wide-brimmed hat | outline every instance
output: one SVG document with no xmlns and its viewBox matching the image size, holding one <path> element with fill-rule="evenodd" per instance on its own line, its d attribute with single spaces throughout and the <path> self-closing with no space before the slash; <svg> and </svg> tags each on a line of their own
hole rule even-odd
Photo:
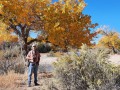
<svg viewBox="0 0 120 90">
<path fill-rule="evenodd" d="M 32 47 L 35 47 L 36 45 L 37 44 L 32 44 Z"/>
</svg>

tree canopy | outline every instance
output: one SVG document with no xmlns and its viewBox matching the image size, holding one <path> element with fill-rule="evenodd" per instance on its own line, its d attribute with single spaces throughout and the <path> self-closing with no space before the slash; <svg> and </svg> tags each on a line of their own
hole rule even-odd
<svg viewBox="0 0 120 90">
<path fill-rule="evenodd" d="M 107 48 L 111 48 L 115 53 L 115 49 L 120 49 L 120 40 L 119 33 L 116 32 L 111 30 L 110 28 L 105 26 L 106 27 L 102 27 L 99 33 L 102 35 L 101 39 L 99 41 L 97 46 L 103 46 Z"/>
<path fill-rule="evenodd" d="M 0 19 L 1 19 L 3 23 L 7 25 L 7 30 L 11 30 L 12 29 L 16 35 L 18 35 L 20 41 L 24 47 L 24 48 L 27 52 L 27 45 L 33 42 L 33 41 L 37 41 L 37 39 L 30 40 L 28 43 L 28 40 L 29 34 L 31 30 L 38 30 L 42 29 L 43 26 L 42 25 L 43 23 L 41 17 L 42 19 L 42 11 L 44 7 L 45 9 L 50 2 L 49 0 L 0 0 L 0 7 L 1 5 L 0 10 L 1 8 L 0 13 Z"/>
<path fill-rule="evenodd" d="M 82 13 L 83 10 L 86 5 L 84 1 L 85 0 L 59 0 L 58 2 L 52 3 L 51 4 L 51 0 L 0 0 L 0 18 L 3 23 L 8 26 L 7 27 L 6 30 L 11 30 L 18 35 L 18 39 L 22 44 L 23 45 L 25 50 L 27 50 L 27 45 L 35 41 L 40 41 L 43 39 L 41 38 L 32 39 L 28 41 L 28 38 L 31 30 L 38 31 L 43 30 L 46 34 L 47 37 L 44 39 L 50 42 L 63 48 L 67 48 L 67 46 L 76 47 L 78 47 L 82 45 L 82 43 L 84 43 L 88 45 L 91 45 L 91 41 L 92 39 L 96 34 L 96 32 L 91 32 L 90 28 L 96 28 L 94 27 L 98 24 L 92 24 L 91 17 Z"/>
<path fill-rule="evenodd" d="M 55 4 L 49 5 L 51 6 L 44 11 L 45 17 L 45 31 L 47 32 L 48 36 L 48 41 L 52 42 L 54 44 L 63 48 L 67 48 L 67 46 L 75 47 L 79 47 L 84 43 L 88 45 L 90 45 L 92 44 L 91 41 L 93 38 L 98 33 L 94 32 L 92 34 L 90 28 L 95 28 L 96 25 L 97 27 L 97 23 L 93 24 L 92 25 L 91 16 L 83 14 L 82 12 L 84 8 L 86 5 L 84 1 L 85 0 L 61 0 L 58 2 L 53 3 Z"/>
</svg>

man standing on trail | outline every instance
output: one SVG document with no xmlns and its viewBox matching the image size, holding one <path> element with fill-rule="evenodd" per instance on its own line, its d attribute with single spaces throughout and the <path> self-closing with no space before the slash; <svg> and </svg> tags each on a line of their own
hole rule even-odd
<svg viewBox="0 0 120 90">
<path fill-rule="evenodd" d="M 29 64 L 28 65 L 28 87 L 32 86 L 31 85 L 31 78 L 33 72 L 34 74 L 34 82 L 35 86 L 39 85 L 37 82 L 37 75 L 38 69 L 40 58 L 40 53 L 36 50 L 36 46 L 37 45 L 33 44 L 31 50 L 32 48 L 32 50 L 28 52 L 26 59 L 27 59 Z"/>
</svg>

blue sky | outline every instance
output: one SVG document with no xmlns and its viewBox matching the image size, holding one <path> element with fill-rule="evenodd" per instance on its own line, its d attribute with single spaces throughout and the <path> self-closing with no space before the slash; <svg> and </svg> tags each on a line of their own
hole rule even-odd
<svg viewBox="0 0 120 90">
<path fill-rule="evenodd" d="M 84 14 L 87 14 L 91 16 L 92 23 L 97 23 L 100 25 L 96 27 L 95 30 L 101 26 L 105 25 L 110 27 L 110 28 L 115 30 L 115 31 L 120 33 L 120 0 L 85 0 L 85 1 L 87 5 L 83 11 Z M 57 0 L 51 0 L 54 2 L 59 1 Z M 99 39 L 96 39 L 97 42 Z"/>
<path fill-rule="evenodd" d="M 111 28 L 116 30 L 116 31 L 120 33 L 120 0 L 85 0 L 85 1 L 87 4 L 86 8 L 84 9 L 83 13 L 90 15 L 93 22 L 94 24 L 96 21 L 99 25 L 99 26 L 103 25 L 107 25 Z"/>
<path fill-rule="evenodd" d="M 118 32 L 120 33 L 120 0 L 85 0 L 85 1 L 87 5 L 83 11 L 84 14 L 87 14 L 91 16 L 91 19 L 93 23 L 97 23 L 99 24 L 98 28 L 99 27 L 102 25 L 106 25 L 113 29 L 114 29 Z M 54 2 L 59 1 L 57 0 L 51 0 Z"/>
<path fill-rule="evenodd" d="M 93 23 L 97 23 L 99 24 L 95 29 L 99 28 L 101 26 L 105 25 L 110 27 L 110 29 L 115 29 L 113 30 L 119 33 L 120 33 L 120 0 L 85 0 L 85 1 L 87 5 L 84 10 L 83 13 L 86 14 L 90 15 L 91 17 L 91 19 Z M 100 35 L 98 36 L 99 38 L 95 39 L 96 44 L 100 38 Z"/>
</svg>

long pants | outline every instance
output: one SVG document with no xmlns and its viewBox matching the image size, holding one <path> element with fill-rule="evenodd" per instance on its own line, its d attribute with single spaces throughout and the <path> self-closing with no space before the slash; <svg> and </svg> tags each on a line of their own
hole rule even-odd
<svg viewBox="0 0 120 90">
<path fill-rule="evenodd" d="M 37 83 L 37 77 L 38 65 L 34 64 L 35 63 L 30 63 L 28 67 L 28 83 L 30 86 L 31 82 L 32 73 L 34 73 L 34 83 Z"/>
</svg>

